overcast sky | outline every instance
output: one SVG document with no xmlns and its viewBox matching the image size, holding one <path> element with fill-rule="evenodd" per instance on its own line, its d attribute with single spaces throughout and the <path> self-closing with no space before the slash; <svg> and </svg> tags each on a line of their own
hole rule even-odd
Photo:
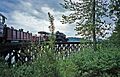
<svg viewBox="0 0 120 77">
<path fill-rule="evenodd" d="M 61 2 L 62 4 L 63 0 L 0 0 L 0 13 L 1 13 L 7 17 L 7 19 L 6 24 L 11 27 L 11 26 L 15 28 L 15 29 L 19 29 L 22 28 L 26 31 L 29 31 L 35 34 L 36 33 L 39 31 L 45 31 L 49 32 L 48 25 L 49 27 L 50 23 L 48 19 L 48 12 L 50 12 L 55 18 L 54 25 L 55 23 L 55 31 L 59 31 L 64 33 L 68 36 L 75 36 L 76 32 L 75 30 L 74 32 L 75 26 L 74 24 L 69 25 L 71 24 L 61 24 L 60 19 L 61 21 L 61 16 L 64 14 L 69 14 L 70 12 L 64 9 L 60 4 Z M 74 0 L 77 1 L 79 0 Z"/>
</svg>

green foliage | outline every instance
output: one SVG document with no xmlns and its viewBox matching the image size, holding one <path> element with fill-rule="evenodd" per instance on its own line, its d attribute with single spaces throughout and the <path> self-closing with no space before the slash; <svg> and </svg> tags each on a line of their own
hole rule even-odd
<svg viewBox="0 0 120 77">
<path fill-rule="evenodd" d="M 60 60 L 58 63 L 58 67 L 60 75 L 60 77 L 75 77 L 77 73 L 78 68 L 77 67 L 70 59 L 65 59 L 67 60 Z"/>
<path fill-rule="evenodd" d="M 115 22 L 115 26 L 116 26 L 114 31 L 112 35 L 112 37 L 110 37 L 110 39 L 113 43 L 114 42 L 120 43 L 120 0 L 110 0 L 110 4 L 109 7 L 110 11 L 109 11 L 111 19 Z"/>
<path fill-rule="evenodd" d="M 101 38 L 99 37 L 105 38 L 107 36 L 108 32 L 106 32 L 106 30 L 110 30 L 112 29 L 111 26 L 111 22 L 108 23 L 106 20 L 103 19 L 106 17 L 108 17 L 108 5 L 109 1 L 107 0 L 79 0 L 78 2 L 70 0 L 64 0 L 64 3 L 60 5 L 62 5 L 65 9 L 72 11 L 69 15 L 63 15 L 62 17 L 62 21 L 60 21 L 64 24 L 67 23 L 71 24 L 72 23 L 76 23 L 76 28 L 75 30 L 77 31 L 78 35 L 83 36 L 83 38 L 88 39 L 92 39 L 93 41 L 93 46 L 95 52 L 96 50 L 96 38 Z M 109 25 L 109 29 L 108 27 Z"/>
<path fill-rule="evenodd" d="M 57 72 L 56 68 L 57 62 L 55 58 L 52 50 L 51 49 L 53 48 L 47 48 L 47 45 L 43 50 L 37 49 L 39 53 L 37 55 L 37 59 L 34 60 L 36 61 L 25 63 L 22 65 L 18 67 L 12 68 L 13 77 L 56 77 L 57 76 Z"/>
<path fill-rule="evenodd" d="M 6 65 L 3 59 L 4 58 L 0 58 L 0 77 L 12 77 L 11 69 L 8 68 L 7 63 Z"/>
<path fill-rule="evenodd" d="M 12 68 L 12 73 L 13 71 L 12 75 L 13 73 L 13 77 L 33 77 L 34 75 L 37 76 L 33 73 L 36 72 L 32 67 L 31 65 L 24 64 L 18 67 Z"/>
<path fill-rule="evenodd" d="M 68 15 L 63 15 L 62 17 L 62 21 L 60 21 L 64 24 L 67 23 L 71 24 L 72 23 L 76 23 L 76 29 L 75 29 L 78 33 L 80 35 L 87 39 L 92 38 L 94 35 L 93 30 L 95 30 L 95 36 L 97 33 L 97 37 L 102 37 L 100 36 L 105 37 L 106 35 L 105 30 L 109 30 L 111 25 L 109 24 L 105 24 L 106 22 L 107 21 L 101 18 L 109 16 L 108 15 L 108 1 L 106 0 L 95 0 L 97 1 L 91 0 L 79 0 L 78 2 L 70 0 L 64 0 L 64 3 L 60 5 L 64 6 L 62 7 L 68 10 L 72 11 L 73 12 Z M 105 27 L 102 26 L 105 25 L 103 26 L 108 25 L 110 25 L 109 28 Z"/>
<path fill-rule="evenodd" d="M 117 73 L 118 75 L 120 72 L 119 73 L 120 67 L 120 53 L 119 51 L 120 49 L 116 48 L 108 48 L 110 49 L 106 48 L 107 49 L 103 48 L 105 49 L 100 49 L 100 51 L 96 52 L 93 53 L 93 51 L 89 49 L 84 50 L 86 51 L 80 52 L 80 54 L 76 54 L 74 58 L 72 58 L 74 63 L 78 66 L 78 72 L 77 76 L 78 75 L 77 77 L 81 76 L 82 77 L 96 77 L 94 76 L 103 77 L 105 75 L 107 75 L 107 77 L 110 76 L 110 77 L 113 76 L 117 77 Z"/>
<path fill-rule="evenodd" d="M 9 69 L 5 63 L 4 65 L 3 59 L 0 59 L 0 77 L 119 77 L 120 75 L 120 47 L 115 46 L 110 44 L 107 44 L 107 41 L 106 41 L 100 45 L 99 43 L 99 50 L 95 52 L 94 53 L 92 48 L 85 48 L 79 52 L 75 53 L 71 56 L 65 59 L 56 60 L 56 56 L 58 56 L 53 53 L 55 52 L 50 46 L 46 44 L 44 48 L 43 49 L 39 48 L 37 50 L 37 58 L 33 60 L 35 61 L 25 63 L 22 65 L 16 65 L 16 67 L 10 68 Z M 110 46 L 106 46 L 108 45 L 112 45 Z"/>
<path fill-rule="evenodd" d="M 51 34 L 54 34 L 55 27 L 54 24 L 54 16 L 49 13 L 51 12 L 48 12 L 49 20 L 51 25 L 49 27 L 50 32 L 51 30 Z"/>
</svg>

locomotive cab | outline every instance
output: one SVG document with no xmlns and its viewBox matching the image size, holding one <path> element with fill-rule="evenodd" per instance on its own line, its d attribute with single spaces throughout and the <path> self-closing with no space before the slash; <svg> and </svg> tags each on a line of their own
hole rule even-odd
<svg viewBox="0 0 120 77">
<path fill-rule="evenodd" d="M 2 41 L 3 35 L 3 30 L 5 23 L 6 18 L 7 19 L 5 16 L 0 13 L 0 43 Z"/>
</svg>

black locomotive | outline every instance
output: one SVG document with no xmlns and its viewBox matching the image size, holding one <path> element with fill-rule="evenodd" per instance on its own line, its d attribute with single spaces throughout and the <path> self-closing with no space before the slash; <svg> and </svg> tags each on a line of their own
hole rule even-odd
<svg viewBox="0 0 120 77">
<path fill-rule="evenodd" d="M 56 43 L 61 42 L 67 42 L 69 40 L 65 37 L 67 36 L 63 33 L 58 31 L 54 34 L 56 39 L 55 40 Z M 40 39 L 39 40 L 40 42 L 49 41 L 49 37 L 52 35 L 49 33 L 44 31 L 41 31 L 37 33 L 41 35 L 39 37 Z"/>
<path fill-rule="evenodd" d="M 67 42 L 69 40 L 67 39 L 65 34 L 58 31 L 57 31 L 55 35 L 56 35 L 56 42 Z"/>
</svg>

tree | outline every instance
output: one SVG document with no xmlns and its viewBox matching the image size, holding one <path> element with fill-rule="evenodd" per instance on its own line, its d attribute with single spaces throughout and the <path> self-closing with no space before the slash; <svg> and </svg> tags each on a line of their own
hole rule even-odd
<svg viewBox="0 0 120 77">
<path fill-rule="evenodd" d="M 54 24 L 54 19 L 53 15 L 49 14 L 51 13 L 49 11 L 48 13 L 50 24 L 49 28 L 52 34 L 54 34 L 55 27 Z"/>
<path fill-rule="evenodd" d="M 64 4 L 60 4 L 66 9 L 68 9 L 73 12 L 67 16 L 65 15 L 62 16 L 62 18 L 63 18 L 61 22 L 64 24 L 66 23 L 70 23 L 70 24 L 75 22 L 76 24 L 76 29 L 74 30 L 78 31 L 76 32 L 85 38 L 87 39 L 91 39 L 91 37 L 93 41 L 93 45 L 95 52 L 96 50 L 96 38 L 99 37 L 106 37 L 104 36 L 108 33 L 105 33 L 105 30 L 108 30 L 107 26 L 105 26 L 109 24 L 105 24 L 107 22 L 101 18 L 103 18 L 109 15 L 107 15 L 108 8 L 107 10 L 108 2 L 107 0 L 79 0 L 79 2 L 77 2 L 70 0 L 64 0 Z M 103 26 L 104 23 L 104 27 Z"/>
<path fill-rule="evenodd" d="M 54 46 L 55 40 L 54 30 L 55 32 L 54 20 L 54 16 L 49 13 L 51 12 L 48 12 L 49 19 L 50 23 L 50 26 L 48 27 L 51 33 L 51 35 L 49 39 L 50 41 L 50 45 L 52 48 L 53 50 Z"/>
<path fill-rule="evenodd" d="M 120 43 L 120 0 L 110 0 L 110 4 L 109 9 L 110 9 L 109 13 L 112 20 L 116 22 L 115 23 L 116 26 L 112 36 L 110 39 L 115 42 Z"/>
</svg>

